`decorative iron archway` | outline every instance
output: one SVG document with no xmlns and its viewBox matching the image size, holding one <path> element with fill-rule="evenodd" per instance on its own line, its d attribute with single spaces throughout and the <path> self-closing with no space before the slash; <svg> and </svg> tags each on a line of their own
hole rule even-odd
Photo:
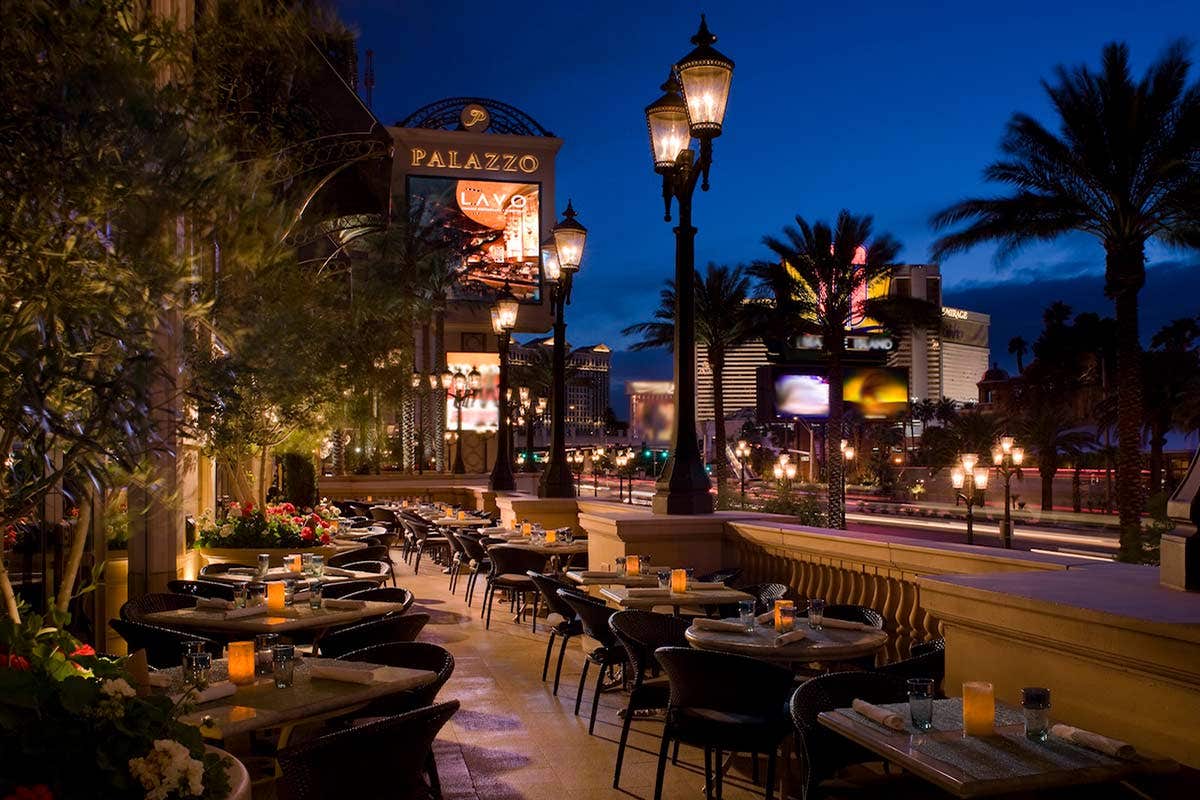
<svg viewBox="0 0 1200 800">
<path fill-rule="evenodd" d="M 550 137 L 554 135 L 526 113 L 508 104 L 487 98 L 457 97 L 443 99 L 422 107 L 397 123 L 398 127 L 453 130 L 475 130 L 501 134 Z M 485 114 L 481 115 L 475 109 L 481 109 Z"/>
</svg>

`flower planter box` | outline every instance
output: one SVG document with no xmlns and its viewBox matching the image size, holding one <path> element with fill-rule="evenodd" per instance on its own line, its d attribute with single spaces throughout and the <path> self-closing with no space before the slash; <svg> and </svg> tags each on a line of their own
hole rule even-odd
<svg viewBox="0 0 1200 800">
<path fill-rule="evenodd" d="M 285 555 L 300 553 L 312 553 L 320 555 L 326 559 L 344 549 L 330 545 L 304 548 L 215 548 L 201 547 L 197 549 L 204 562 L 202 566 L 212 563 L 235 563 L 251 566 L 257 565 L 257 556 L 261 553 L 266 553 L 270 555 L 270 565 L 274 567 L 283 566 Z"/>
<path fill-rule="evenodd" d="M 120 607 L 128 600 L 128 583 L 129 561 L 125 551 L 110 551 L 105 561 L 104 570 L 105 614 L 110 618 L 117 618 Z M 118 655 L 126 655 L 126 644 L 116 633 L 104 625 L 104 640 L 97 646 L 106 652 Z"/>
</svg>

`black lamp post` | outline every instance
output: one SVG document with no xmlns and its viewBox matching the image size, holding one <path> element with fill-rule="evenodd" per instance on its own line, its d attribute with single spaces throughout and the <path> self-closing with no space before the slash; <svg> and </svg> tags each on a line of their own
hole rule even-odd
<svg viewBox="0 0 1200 800">
<path fill-rule="evenodd" d="M 958 462 L 951 470 L 951 483 L 956 492 L 957 499 L 965 503 L 967 511 L 967 544 L 973 544 L 973 508 L 977 505 L 982 505 L 987 484 L 989 471 L 986 466 L 978 466 L 978 455 L 971 453 L 960 454 Z"/>
<path fill-rule="evenodd" d="M 992 448 L 993 464 L 996 468 L 998 473 L 1004 480 L 1004 516 L 1002 521 L 1001 534 L 1002 541 L 1005 548 L 1011 548 L 1012 544 L 1011 491 L 1010 485 L 1011 479 L 1014 475 L 1020 475 L 1020 470 L 1023 463 L 1024 452 L 1023 448 L 1015 445 L 1014 437 L 1008 435 L 1000 436 L 998 445 Z"/>
<path fill-rule="evenodd" d="M 452 474 L 465 474 L 465 468 L 462 455 L 463 439 L 462 416 L 462 409 L 466 402 L 478 394 L 481 384 L 481 376 L 477 369 L 473 368 L 466 376 L 460 371 L 452 373 L 445 371 L 442 376 L 442 383 L 453 402 L 457 415 L 456 432 L 455 436 L 456 446 L 455 460 L 452 469 Z"/>
<path fill-rule="evenodd" d="M 566 362 L 565 305 L 569 303 L 573 276 L 579 269 L 588 230 L 575 219 L 576 214 L 569 200 L 562 220 L 554 227 L 552 240 L 543 245 L 543 268 L 546 280 L 550 287 L 554 319 L 553 366 L 553 383 L 551 397 L 551 443 L 548 463 L 539 483 L 539 497 L 574 498 L 576 494 L 571 467 L 568 463 L 565 447 L 565 427 L 566 395 L 565 378 Z"/>
<path fill-rule="evenodd" d="M 698 181 L 707 192 L 709 171 L 712 163 L 712 140 L 721 134 L 734 63 L 711 47 L 717 38 L 709 32 L 703 14 L 699 30 L 691 40 L 697 47 L 674 66 L 662 88 L 665 94 L 645 109 L 655 170 L 661 175 L 666 220 L 670 222 L 672 198 L 678 204 L 678 223 L 674 230 L 676 238 L 675 278 L 676 296 L 674 347 L 675 415 L 672 436 L 672 455 L 657 483 L 653 504 L 654 513 L 679 514 L 704 514 L 713 512 L 710 482 L 697 441 L 696 428 L 696 402 L 694 252 L 696 230 L 692 225 L 692 198 Z M 699 141 L 698 152 L 691 147 L 692 137 Z"/>
<path fill-rule="evenodd" d="M 498 395 L 498 436 L 496 458 L 489 482 L 489 488 L 494 491 L 511 491 L 515 489 L 515 480 L 511 466 L 510 441 L 509 433 L 510 427 L 508 397 L 508 361 L 512 330 L 515 326 L 520 305 L 506 285 L 501 295 L 492 307 L 492 319 L 493 329 L 498 338 L 499 368 Z"/>
<path fill-rule="evenodd" d="M 735 451 L 735 456 L 738 460 L 740 468 L 740 485 L 741 507 L 745 510 L 746 504 L 746 488 L 747 462 L 751 454 L 751 449 L 749 444 L 744 439 L 738 441 Z"/>
</svg>

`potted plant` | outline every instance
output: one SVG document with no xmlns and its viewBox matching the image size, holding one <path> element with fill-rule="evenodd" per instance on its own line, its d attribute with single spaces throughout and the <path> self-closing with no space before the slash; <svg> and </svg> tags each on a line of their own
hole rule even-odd
<svg viewBox="0 0 1200 800">
<path fill-rule="evenodd" d="M 166 696 L 141 695 L 135 688 L 124 659 L 104 658 L 66 632 L 67 615 L 56 611 L 47 619 L 21 607 L 21 622 L 0 618 L 0 752 L 4 753 L 4 767 L 0 772 L 0 796 L 46 800 L 81 797 L 178 800 L 223 800 L 230 795 L 231 775 L 244 775 L 244 768 L 225 753 L 205 746 L 198 729 L 178 721 L 185 707 Z"/>
<path fill-rule="evenodd" d="M 204 516 L 197 523 L 196 547 L 207 563 L 224 562 L 253 563 L 258 553 L 269 553 L 273 567 L 282 565 L 284 556 L 290 553 L 313 552 L 328 556 L 336 551 L 331 545 L 331 536 L 336 527 L 336 512 L 323 504 L 314 509 L 300 511 L 292 503 L 270 504 L 258 509 L 253 503 L 235 504 L 227 508 L 223 517 L 215 520 Z"/>
</svg>

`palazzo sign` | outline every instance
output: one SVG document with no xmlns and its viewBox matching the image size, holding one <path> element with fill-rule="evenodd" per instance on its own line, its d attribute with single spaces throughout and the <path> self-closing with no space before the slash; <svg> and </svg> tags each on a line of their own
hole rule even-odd
<svg viewBox="0 0 1200 800">
<path fill-rule="evenodd" d="M 529 153 L 522 153 L 426 149 L 418 147 L 410 147 L 410 167 L 417 167 L 456 170 L 477 170 L 504 173 L 533 174 L 539 170 L 540 162 L 537 156 Z"/>
</svg>

